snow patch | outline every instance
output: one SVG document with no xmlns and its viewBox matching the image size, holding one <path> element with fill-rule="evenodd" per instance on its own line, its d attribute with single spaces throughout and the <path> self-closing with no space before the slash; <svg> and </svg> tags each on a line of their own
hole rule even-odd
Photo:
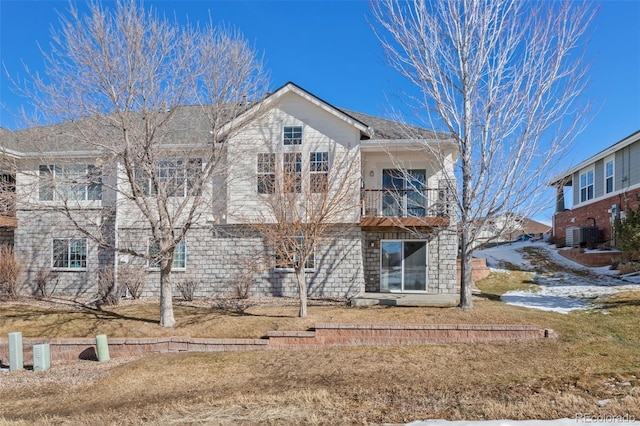
<svg viewBox="0 0 640 426">
<path fill-rule="evenodd" d="M 536 273 L 535 284 L 539 287 L 534 291 L 512 291 L 504 293 L 501 298 L 506 304 L 565 314 L 575 310 L 584 310 L 594 306 L 594 301 L 600 296 L 614 294 L 618 292 L 640 290 L 640 275 L 617 276 L 618 272 L 607 267 L 592 268 L 581 265 L 562 256 L 555 247 L 543 242 L 533 242 L 528 241 L 508 244 L 476 251 L 474 256 L 487 259 L 487 265 L 491 267 L 493 272 L 509 272 L 497 270 L 507 262 L 524 271 L 534 271 L 533 265 L 524 256 L 523 247 L 534 246 L 545 251 L 550 260 L 559 265 L 566 270 L 558 272 L 544 271 Z"/>
</svg>

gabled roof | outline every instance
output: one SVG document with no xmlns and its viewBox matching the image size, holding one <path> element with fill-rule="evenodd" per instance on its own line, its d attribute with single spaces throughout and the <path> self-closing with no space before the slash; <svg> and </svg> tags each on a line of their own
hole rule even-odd
<svg viewBox="0 0 640 426">
<path fill-rule="evenodd" d="M 294 93 L 339 119 L 354 127 L 359 131 L 364 144 L 370 139 L 373 144 L 388 143 L 408 143 L 416 139 L 423 139 L 447 142 L 449 135 L 349 110 L 339 108 L 314 95 L 292 82 L 288 82 L 268 95 L 262 100 L 245 106 L 245 112 L 227 125 L 232 126 L 235 121 L 248 117 L 259 108 L 270 108 L 283 96 L 289 93 Z M 62 154 L 75 156 L 96 155 L 95 148 L 71 139 L 71 135 L 83 128 L 93 131 L 99 129 L 101 137 L 111 132 L 117 132 L 119 128 L 110 126 L 107 119 L 98 123 L 89 118 L 71 122 L 65 122 L 13 131 L 0 128 L 0 151 L 12 155 L 27 156 L 31 153 L 53 155 Z M 176 106 L 172 111 L 174 115 L 164 129 L 161 140 L 168 144 L 182 143 L 197 144 L 208 143 L 210 125 L 205 107 L 195 106 Z"/>
<path fill-rule="evenodd" d="M 617 142 L 605 149 L 568 170 L 562 174 L 555 177 L 549 184 L 551 186 L 555 186 L 559 184 L 563 184 L 576 172 L 600 160 L 605 158 L 618 151 L 630 145 L 635 142 L 640 140 L 640 130 L 639 130 Z"/>
<path fill-rule="evenodd" d="M 365 123 L 349 114 L 318 97 L 314 95 L 292 82 L 288 82 L 270 94 L 261 102 L 262 106 L 266 106 L 273 102 L 275 102 L 284 95 L 291 92 L 295 93 L 302 97 L 308 101 L 340 119 L 357 128 L 365 138 L 372 137 L 373 129 Z"/>
<path fill-rule="evenodd" d="M 415 126 L 407 125 L 403 123 L 382 118 L 369 115 L 354 111 L 343 109 L 346 114 L 366 124 L 373 129 L 373 134 L 372 139 L 394 140 L 415 138 L 428 139 L 449 139 L 450 135 L 433 131 Z"/>
</svg>

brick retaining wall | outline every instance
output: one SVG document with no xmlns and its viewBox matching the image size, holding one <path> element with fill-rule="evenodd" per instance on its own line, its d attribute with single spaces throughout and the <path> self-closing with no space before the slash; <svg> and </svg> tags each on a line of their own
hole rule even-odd
<svg viewBox="0 0 640 426">
<path fill-rule="evenodd" d="M 608 266 L 615 262 L 620 260 L 622 256 L 622 252 L 616 251 L 604 251 L 594 252 L 584 251 L 579 248 L 573 248 L 569 249 L 562 249 L 557 252 L 566 258 L 585 266 L 594 267 L 599 267 Z"/>
<path fill-rule="evenodd" d="M 180 337 L 152 338 L 118 338 L 108 339 L 111 358 L 173 352 L 208 352 L 262 350 L 282 350 L 344 346 L 366 346 L 444 343 L 460 343 L 529 340 L 555 337 L 553 330 L 527 325 L 383 325 L 361 324 L 317 324 L 314 331 L 270 331 L 265 339 L 215 339 Z M 25 365 L 31 365 L 33 360 L 32 347 L 36 344 L 49 343 L 52 361 L 81 359 L 96 360 L 95 338 L 71 338 L 65 339 L 23 338 L 24 360 Z M 8 339 L 0 339 L 0 360 L 4 365 L 9 363 Z"/>
</svg>

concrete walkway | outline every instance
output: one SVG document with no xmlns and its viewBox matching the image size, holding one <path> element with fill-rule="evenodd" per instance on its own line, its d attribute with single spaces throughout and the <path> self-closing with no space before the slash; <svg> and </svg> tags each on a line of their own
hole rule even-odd
<svg viewBox="0 0 640 426">
<path fill-rule="evenodd" d="M 413 293 L 363 293 L 351 299 L 350 304 L 355 307 L 379 305 L 388 306 L 423 307 L 446 307 L 457 306 L 459 303 L 459 294 L 435 294 Z"/>
</svg>

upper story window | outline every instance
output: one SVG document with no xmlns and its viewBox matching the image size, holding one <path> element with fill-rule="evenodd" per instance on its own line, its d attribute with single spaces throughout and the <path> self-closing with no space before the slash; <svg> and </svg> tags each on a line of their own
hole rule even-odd
<svg viewBox="0 0 640 426">
<path fill-rule="evenodd" d="M 174 249 L 172 264 L 172 270 L 186 270 L 186 245 L 184 241 L 179 242 Z M 155 240 L 150 240 L 149 245 L 149 259 L 148 265 L 150 269 L 157 269 L 160 267 L 160 263 L 159 259 L 160 253 L 159 245 Z"/>
<path fill-rule="evenodd" d="M 87 265 L 87 239 L 85 238 L 76 239 L 66 238 L 61 238 L 57 239 L 53 239 L 52 267 L 56 269 L 86 269 Z"/>
<path fill-rule="evenodd" d="M 301 126 L 284 126 L 283 133 L 283 145 L 301 145 L 302 141 L 303 127 Z"/>
<path fill-rule="evenodd" d="M 271 194 L 275 193 L 275 175 L 276 167 L 275 160 L 276 162 L 275 154 L 271 153 L 259 153 L 257 159 L 257 190 L 259 194 Z"/>
<path fill-rule="evenodd" d="M 283 184 L 285 192 L 296 193 L 301 193 L 302 189 L 302 153 L 284 153 L 284 160 L 283 164 L 284 168 L 283 178 L 284 180 Z"/>
<path fill-rule="evenodd" d="M 328 186 L 329 157 L 328 152 L 310 152 L 310 189 L 312 193 L 322 193 L 327 192 Z"/>
<path fill-rule="evenodd" d="M 102 177 L 101 170 L 94 165 L 78 164 L 71 165 L 39 165 L 39 199 L 43 201 L 62 200 L 76 201 L 89 200 L 102 200 Z"/>
<path fill-rule="evenodd" d="M 594 198 L 594 171 L 592 170 L 587 171 L 587 172 L 580 174 L 580 202 L 584 202 L 590 200 Z"/>
<path fill-rule="evenodd" d="M 182 197 L 200 195 L 201 191 L 202 182 L 200 182 L 202 169 L 202 158 L 196 158 L 184 159 L 182 158 L 170 158 L 161 160 L 157 164 L 156 179 L 152 180 L 143 172 L 136 170 L 135 177 L 137 183 L 142 189 L 144 195 L 156 195 L 156 185 L 161 186 L 168 197 Z"/>
<path fill-rule="evenodd" d="M 610 160 L 605 163 L 605 193 L 608 194 L 614 191 L 614 160 Z"/>
</svg>

